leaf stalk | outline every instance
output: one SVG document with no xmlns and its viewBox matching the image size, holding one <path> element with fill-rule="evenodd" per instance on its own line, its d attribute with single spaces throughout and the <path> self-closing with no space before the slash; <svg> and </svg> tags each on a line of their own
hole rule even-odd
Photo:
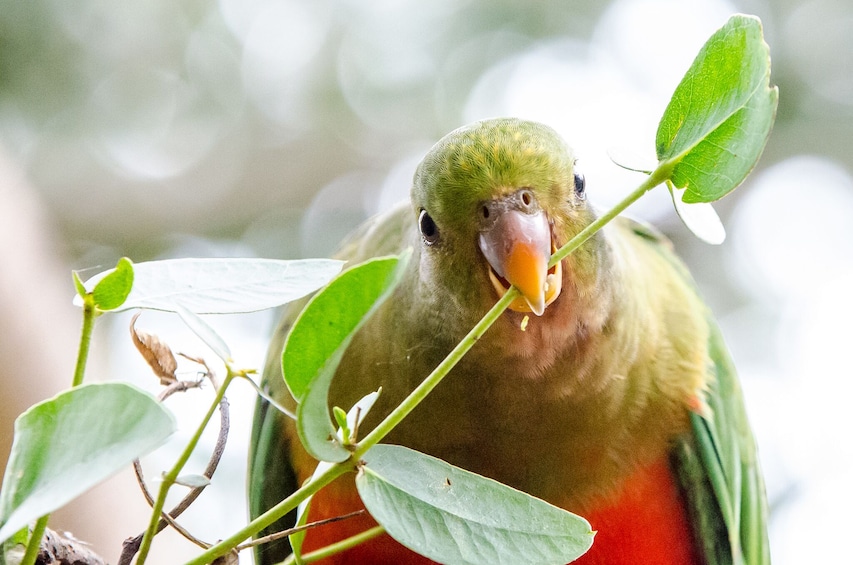
<svg viewBox="0 0 853 565">
<path fill-rule="evenodd" d="M 21 562 L 21 565 L 34 565 L 38 556 L 41 544 L 41 541 L 44 536 L 49 518 L 49 513 L 37 519 L 32 531 L 27 545 L 26 550 Z"/>
<path fill-rule="evenodd" d="M 89 353 L 94 326 L 95 319 L 98 312 L 91 294 L 88 294 L 83 297 L 83 320 L 80 340 L 75 370 L 72 382 L 72 387 L 79 386 L 83 381 Z"/>
</svg>

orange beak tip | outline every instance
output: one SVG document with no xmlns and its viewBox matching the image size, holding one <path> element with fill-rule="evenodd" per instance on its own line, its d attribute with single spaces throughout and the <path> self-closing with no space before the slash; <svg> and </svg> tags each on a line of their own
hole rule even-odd
<svg viewBox="0 0 853 565">
<path fill-rule="evenodd" d="M 545 304 L 544 293 L 541 293 L 536 296 L 532 297 L 524 296 L 525 300 L 533 313 L 538 316 L 542 316 L 544 313 L 546 305 Z"/>
</svg>

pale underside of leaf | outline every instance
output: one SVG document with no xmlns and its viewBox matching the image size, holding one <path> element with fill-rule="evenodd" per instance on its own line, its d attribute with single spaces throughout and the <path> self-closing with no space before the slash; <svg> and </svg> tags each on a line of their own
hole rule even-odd
<svg viewBox="0 0 853 565">
<path fill-rule="evenodd" d="M 176 311 L 187 326 L 223 361 L 228 364 L 232 359 L 232 355 L 229 347 L 222 337 L 204 320 L 198 315 L 186 308 L 180 304 L 176 304 Z"/>
<path fill-rule="evenodd" d="M 290 261 L 263 259 L 203 259 L 187 258 L 138 263 L 134 265 L 134 282 L 132 290 L 117 312 L 133 308 L 145 308 L 175 312 L 177 303 L 195 314 L 224 314 L 252 312 L 274 307 L 302 297 L 320 288 L 339 272 L 343 265 L 342 261 L 327 259 L 310 259 Z M 104 277 L 114 271 L 110 270 L 93 277 L 85 283 L 87 289 L 91 289 Z M 74 301 L 78 306 L 82 303 L 78 297 Z"/>
<path fill-rule="evenodd" d="M 692 233 L 705 242 L 714 245 L 722 244 L 726 237 L 726 231 L 719 217 L 711 204 L 702 202 L 692 204 L 683 202 L 684 189 L 670 189 L 673 203 L 677 213 L 685 225 Z"/>
<path fill-rule="evenodd" d="M 60 507 L 160 445 L 175 431 L 174 417 L 150 395 L 128 384 L 112 382 L 83 385 L 62 393 L 53 398 L 35 405 L 22 414 L 15 422 L 15 437 L 0 496 L 0 540 L 4 539 L 29 522 Z"/>
<path fill-rule="evenodd" d="M 411 549 L 439 562 L 464 564 L 567 563 L 586 552 L 591 545 L 593 534 L 586 520 L 507 486 L 452 466 L 442 461 L 400 446 L 377 445 L 365 455 L 366 465 L 356 479 L 358 490 L 368 510 L 386 529 L 390 535 Z"/>
</svg>

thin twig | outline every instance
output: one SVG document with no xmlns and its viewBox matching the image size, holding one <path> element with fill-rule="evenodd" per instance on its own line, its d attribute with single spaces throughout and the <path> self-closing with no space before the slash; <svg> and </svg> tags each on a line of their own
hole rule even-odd
<svg viewBox="0 0 853 565">
<path fill-rule="evenodd" d="M 227 365 L 228 373 L 220 388 L 216 393 L 215 402 L 211 403 L 198 425 L 172 467 L 162 475 L 162 481 L 154 504 L 149 523 L 144 534 L 136 556 L 137 565 L 143 565 L 149 553 L 153 539 L 157 534 L 160 521 L 160 515 L 163 510 L 169 490 L 177 481 L 181 472 L 188 462 L 199 443 L 203 434 L 226 392 L 228 386 L 235 376 Z"/>
<path fill-rule="evenodd" d="M 140 460 L 137 459 L 133 461 L 133 467 L 136 477 L 139 486 L 145 499 L 150 507 L 153 506 L 154 502 L 153 498 L 150 492 L 144 479 L 143 473 Z"/>
<path fill-rule="evenodd" d="M 212 546 L 212 544 L 204 541 L 196 537 L 190 532 L 176 521 L 176 519 L 163 511 L 161 514 L 161 519 L 174 529 L 186 539 L 195 545 L 205 550 Z M 141 536 L 140 541 L 141 543 Z"/>
<path fill-rule="evenodd" d="M 164 401 L 176 392 L 184 392 L 193 388 L 199 388 L 204 380 L 197 381 L 176 381 L 165 388 L 159 393 L 157 397 L 160 402 Z M 133 467 L 136 475 L 137 481 L 144 497 L 151 507 L 155 503 L 144 479 L 141 463 L 139 459 L 133 460 Z M 177 507 L 168 513 L 175 517 L 184 510 L 181 510 L 175 513 Z M 227 407 L 225 413 L 221 415 L 227 419 Z M 219 447 L 219 441 L 216 446 Z M 197 487 L 202 489 L 205 487 Z"/>
<path fill-rule="evenodd" d="M 365 514 L 366 510 L 362 509 L 346 514 L 312 522 L 270 534 L 264 537 L 258 538 L 237 546 L 236 550 L 241 551 L 245 549 L 279 540 L 305 530 L 348 519 Z"/>
<path fill-rule="evenodd" d="M 178 355 L 198 364 L 205 368 L 204 374 L 211 382 L 215 390 L 218 391 L 221 385 L 217 375 L 208 365 L 206 361 L 203 358 L 190 355 L 182 352 L 178 352 Z"/>
<path fill-rule="evenodd" d="M 207 486 L 193 487 L 184 498 L 173 508 L 168 512 L 161 513 L 161 519 L 157 526 L 158 533 L 170 525 L 188 540 L 204 549 L 210 548 L 211 544 L 196 538 L 174 520 L 187 509 L 198 497 Z M 219 404 L 220 416 L 220 429 L 216 444 L 203 474 L 206 478 L 211 479 L 217 468 L 225 448 L 230 427 L 230 413 L 228 399 L 223 396 Z M 119 565 L 129 565 L 140 546 L 145 532 L 124 541 Z M 182 392 L 192 388 L 198 388 L 203 381 L 178 381 L 165 388 L 158 397 L 161 402 L 176 392 Z M 135 460 L 133 464 L 137 479 L 143 495 L 150 506 L 154 506 L 154 499 L 147 487 L 139 460 Z M 215 390 L 219 389 L 220 384 L 215 374 L 203 359 L 180 353 L 178 354 L 202 365 L 206 370 L 205 375 L 211 382 Z"/>
<path fill-rule="evenodd" d="M 200 388 L 203 382 L 203 378 L 195 381 L 177 381 L 167 386 L 156 396 L 161 403 L 175 393 L 182 392 L 195 388 Z"/>
</svg>

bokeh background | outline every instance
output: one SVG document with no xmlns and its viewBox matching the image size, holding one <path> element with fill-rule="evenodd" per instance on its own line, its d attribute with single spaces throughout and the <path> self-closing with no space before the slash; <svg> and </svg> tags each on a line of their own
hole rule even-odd
<svg viewBox="0 0 853 565">
<path fill-rule="evenodd" d="M 853 3 L 843 0 L 616 0 L 610 1 L 356 0 L 151 0 L 121 3 L 104 0 L 0 0 L 0 460 L 7 455 L 16 414 L 70 384 L 80 317 L 71 304 L 70 269 L 83 269 L 84 279 L 126 255 L 136 261 L 186 256 L 254 256 L 292 258 L 329 255 L 340 238 L 362 220 L 405 196 L 418 158 L 445 132 L 481 117 L 512 115 L 540 120 L 558 129 L 575 147 L 592 202 L 608 207 L 640 182 L 638 175 L 615 167 L 609 154 L 632 166 L 653 163 L 655 127 L 671 93 L 705 39 L 734 12 L 754 13 L 762 18 L 781 95 L 776 125 L 760 164 L 739 191 L 715 205 L 730 236 L 722 246 L 704 245 L 681 226 L 663 188 L 650 194 L 629 212 L 655 224 L 673 238 L 718 317 L 739 367 L 764 464 L 772 509 L 771 540 L 776 564 L 838 562 L 848 556 L 849 508 L 853 507 L 850 343 L 853 314 Z M 184 524 L 208 542 L 223 537 L 244 523 L 245 456 L 253 393 L 239 382 L 233 389 L 231 442 L 211 488 L 185 516 Z M 50 525 L 73 532 L 114 563 L 123 539 L 142 530 L 148 514 L 129 474 L 122 474 L 55 515 Z M 89 376 L 94 380 L 125 379 L 156 392 L 158 385 L 128 341 L 128 314 L 100 319 Z M 260 367 L 275 315 L 269 313 L 213 319 L 244 367 Z M 211 398 L 209 389 L 170 403 L 182 420 L 181 436 L 144 462 L 154 483 Z M 144 313 L 138 324 L 180 350 L 214 359 L 170 314 Z M 193 547 L 169 535 L 155 546 L 156 563 L 177 563 L 195 553 Z M 189 472 L 200 472 L 213 439 L 207 436 Z M 182 376 L 193 378 L 196 367 L 182 363 Z"/>
</svg>

